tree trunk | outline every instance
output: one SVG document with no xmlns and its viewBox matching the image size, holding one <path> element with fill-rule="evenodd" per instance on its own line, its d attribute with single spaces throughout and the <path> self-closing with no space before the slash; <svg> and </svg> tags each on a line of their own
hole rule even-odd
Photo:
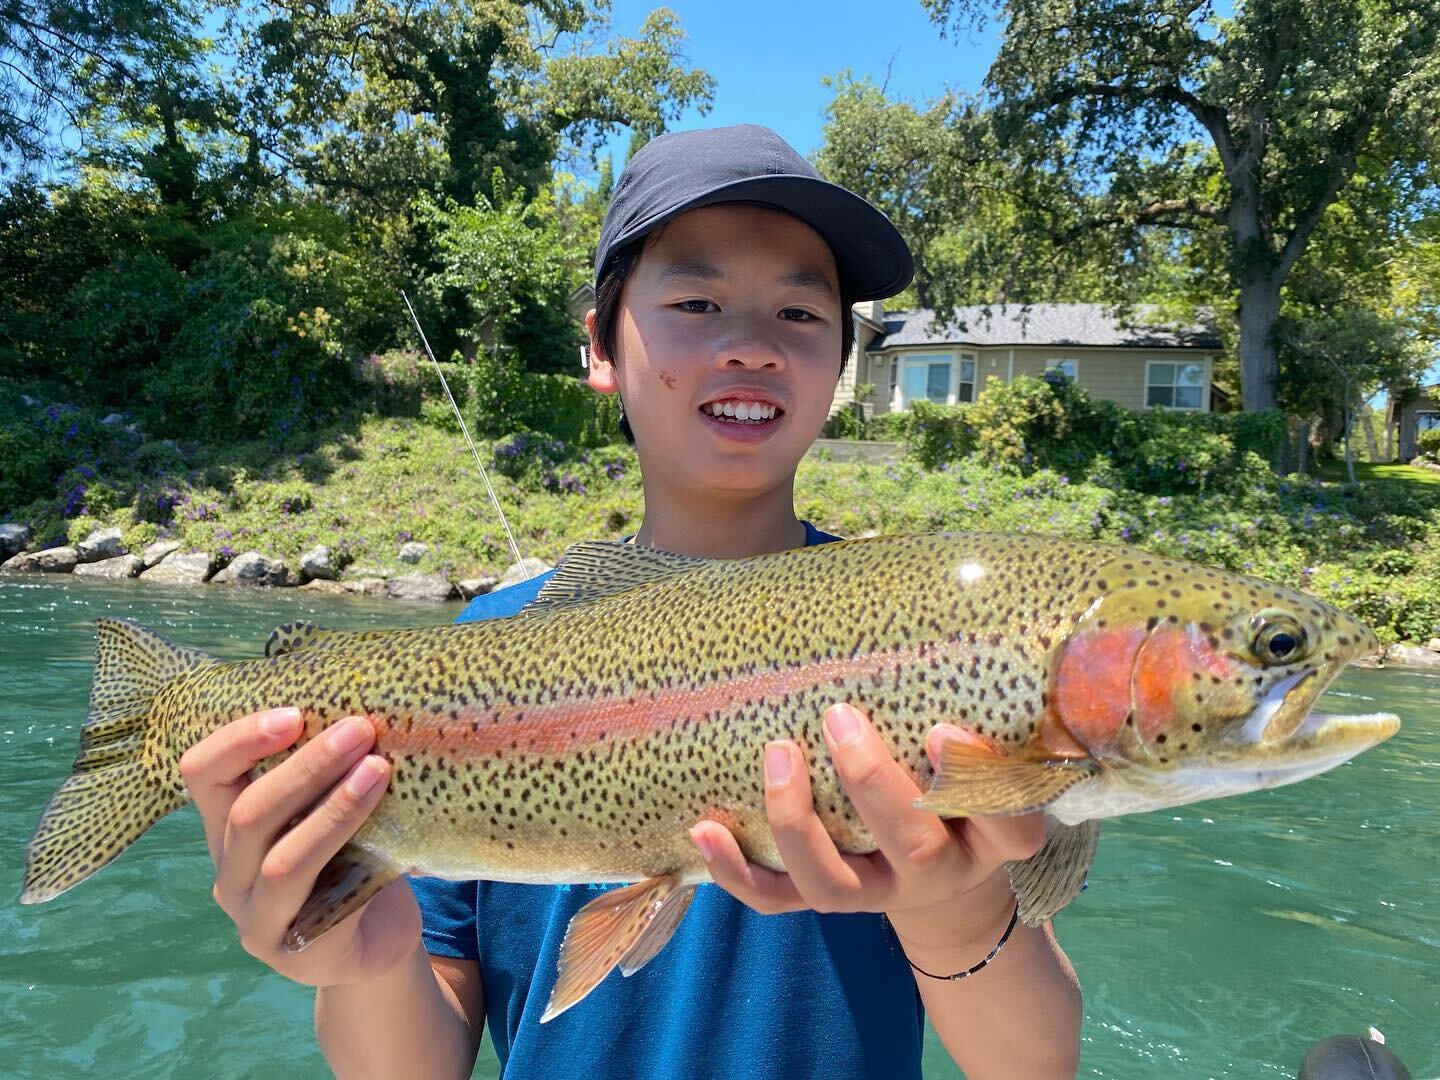
<svg viewBox="0 0 1440 1080">
<path fill-rule="evenodd" d="M 1278 403 L 1276 383 L 1278 373 L 1278 354 L 1273 338 L 1274 326 L 1279 314 L 1281 279 L 1276 275 L 1255 275 L 1241 282 L 1238 311 L 1239 317 L 1239 358 L 1241 381 L 1242 407 L 1244 411 L 1259 411 L 1277 408 Z"/>
<path fill-rule="evenodd" d="M 1387 406 L 1384 432 L 1383 462 L 1389 465 L 1394 459 L 1394 438 L 1396 425 L 1391 418 L 1390 411 Z"/>
<path fill-rule="evenodd" d="M 1370 462 L 1375 463 L 1382 461 L 1377 438 L 1374 428 L 1374 414 L 1373 409 L 1367 409 L 1362 416 L 1362 432 L 1365 438 L 1368 458 Z"/>
<path fill-rule="evenodd" d="M 1311 420 L 1308 416 L 1301 420 L 1299 428 L 1297 441 L 1298 447 L 1297 457 L 1298 461 L 1296 472 L 1303 474 L 1308 473 L 1308 464 L 1307 459 L 1310 446 Z"/>
</svg>

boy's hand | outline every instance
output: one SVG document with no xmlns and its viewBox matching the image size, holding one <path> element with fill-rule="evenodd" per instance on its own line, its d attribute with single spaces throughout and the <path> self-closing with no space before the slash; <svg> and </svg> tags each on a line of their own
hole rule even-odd
<svg viewBox="0 0 1440 1080">
<path fill-rule="evenodd" d="M 364 717 L 351 717 L 334 724 L 278 766 L 252 782 L 248 777 L 255 764 L 295 743 L 302 731 L 298 709 L 275 709 L 244 716 L 197 743 L 181 757 L 180 771 L 201 815 L 216 874 L 213 898 L 236 924 L 243 948 L 276 971 L 297 982 L 318 986 L 360 982 L 384 974 L 419 948 L 420 915 L 414 896 L 403 877 L 382 891 L 360 912 L 339 924 L 301 952 L 287 953 L 282 939 L 324 865 L 359 828 L 386 790 L 390 765 L 381 757 L 369 754 L 375 731 Z"/>
<path fill-rule="evenodd" d="M 703 821 L 690 830 L 716 883 L 763 914 L 808 909 L 826 912 L 885 912 L 908 949 L 945 952 L 983 943 L 981 953 L 997 940 L 1013 912 L 1014 899 L 1001 864 L 1033 855 L 1046 839 L 1043 814 L 946 820 L 912 805 L 921 792 L 910 772 L 896 763 L 863 713 L 848 704 L 836 704 L 824 716 L 825 737 L 842 785 L 879 847 L 869 855 L 841 854 L 814 811 L 807 767 L 797 743 L 773 742 L 765 750 L 767 816 L 788 873 L 775 872 L 748 862 L 733 835 L 719 822 Z M 951 726 L 937 724 L 926 741 L 933 765 Z"/>
</svg>

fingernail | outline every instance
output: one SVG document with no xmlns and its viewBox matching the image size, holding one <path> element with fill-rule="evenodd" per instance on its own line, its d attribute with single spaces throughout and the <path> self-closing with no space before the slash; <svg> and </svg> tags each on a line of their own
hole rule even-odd
<svg viewBox="0 0 1440 1080">
<path fill-rule="evenodd" d="M 692 828 L 688 833 L 699 850 L 704 860 L 708 863 L 712 861 L 717 853 L 713 840 L 703 831 L 697 832 L 697 828 Z"/>
<path fill-rule="evenodd" d="M 272 735 L 287 734 L 293 732 L 300 722 L 301 716 L 299 709 L 293 707 L 273 711 L 263 716 L 259 721 L 259 725 L 264 733 Z"/>
<path fill-rule="evenodd" d="M 858 739 L 861 733 L 862 719 L 859 713 L 848 705 L 837 705 L 828 711 L 825 720 L 826 729 L 833 743 L 838 746 L 846 745 Z"/>
<path fill-rule="evenodd" d="M 786 783 L 790 778 L 792 771 L 792 760 L 787 746 L 781 743 L 768 743 L 764 753 L 764 772 L 767 786 L 775 787 Z"/>
<path fill-rule="evenodd" d="M 381 760 L 373 757 L 367 757 L 360 762 L 352 772 L 345 785 L 348 792 L 355 797 L 360 797 L 366 794 L 373 788 L 385 772 Z"/>
<path fill-rule="evenodd" d="M 329 747 L 336 753 L 342 754 L 352 751 L 365 742 L 367 733 L 365 723 L 358 718 L 352 717 L 344 720 L 331 731 L 327 739 Z"/>
</svg>

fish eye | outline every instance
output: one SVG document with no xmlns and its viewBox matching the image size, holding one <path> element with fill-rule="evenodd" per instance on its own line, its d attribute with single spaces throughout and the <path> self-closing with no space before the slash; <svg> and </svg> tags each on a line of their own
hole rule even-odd
<svg viewBox="0 0 1440 1080">
<path fill-rule="evenodd" d="M 1264 611 L 1251 620 L 1255 632 L 1252 644 L 1253 653 L 1263 662 L 1273 664 L 1288 664 L 1300 661 L 1308 653 L 1308 640 L 1304 628 L 1288 613 L 1277 611 Z"/>
</svg>

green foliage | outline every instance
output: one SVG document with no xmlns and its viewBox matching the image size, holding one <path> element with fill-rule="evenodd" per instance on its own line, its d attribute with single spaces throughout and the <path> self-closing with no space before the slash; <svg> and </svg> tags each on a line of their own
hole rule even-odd
<svg viewBox="0 0 1440 1080">
<path fill-rule="evenodd" d="M 1418 434 L 1416 442 L 1419 450 L 1433 458 L 1440 459 L 1440 428 L 1433 428 Z"/>
<path fill-rule="evenodd" d="M 866 426 L 866 438 L 877 441 L 904 442 L 909 431 L 910 415 L 905 412 L 888 412 L 872 416 Z"/>
<path fill-rule="evenodd" d="M 947 406 L 923 400 L 912 402 L 910 410 L 910 420 L 906 433 L 907 451 L 926 469 L 940 468 L 944 463 L 966 456 L 976 448 L 978 440 L 975 422 L 971 415 L 975 406 L 962 404 Z"/>
</svg>

